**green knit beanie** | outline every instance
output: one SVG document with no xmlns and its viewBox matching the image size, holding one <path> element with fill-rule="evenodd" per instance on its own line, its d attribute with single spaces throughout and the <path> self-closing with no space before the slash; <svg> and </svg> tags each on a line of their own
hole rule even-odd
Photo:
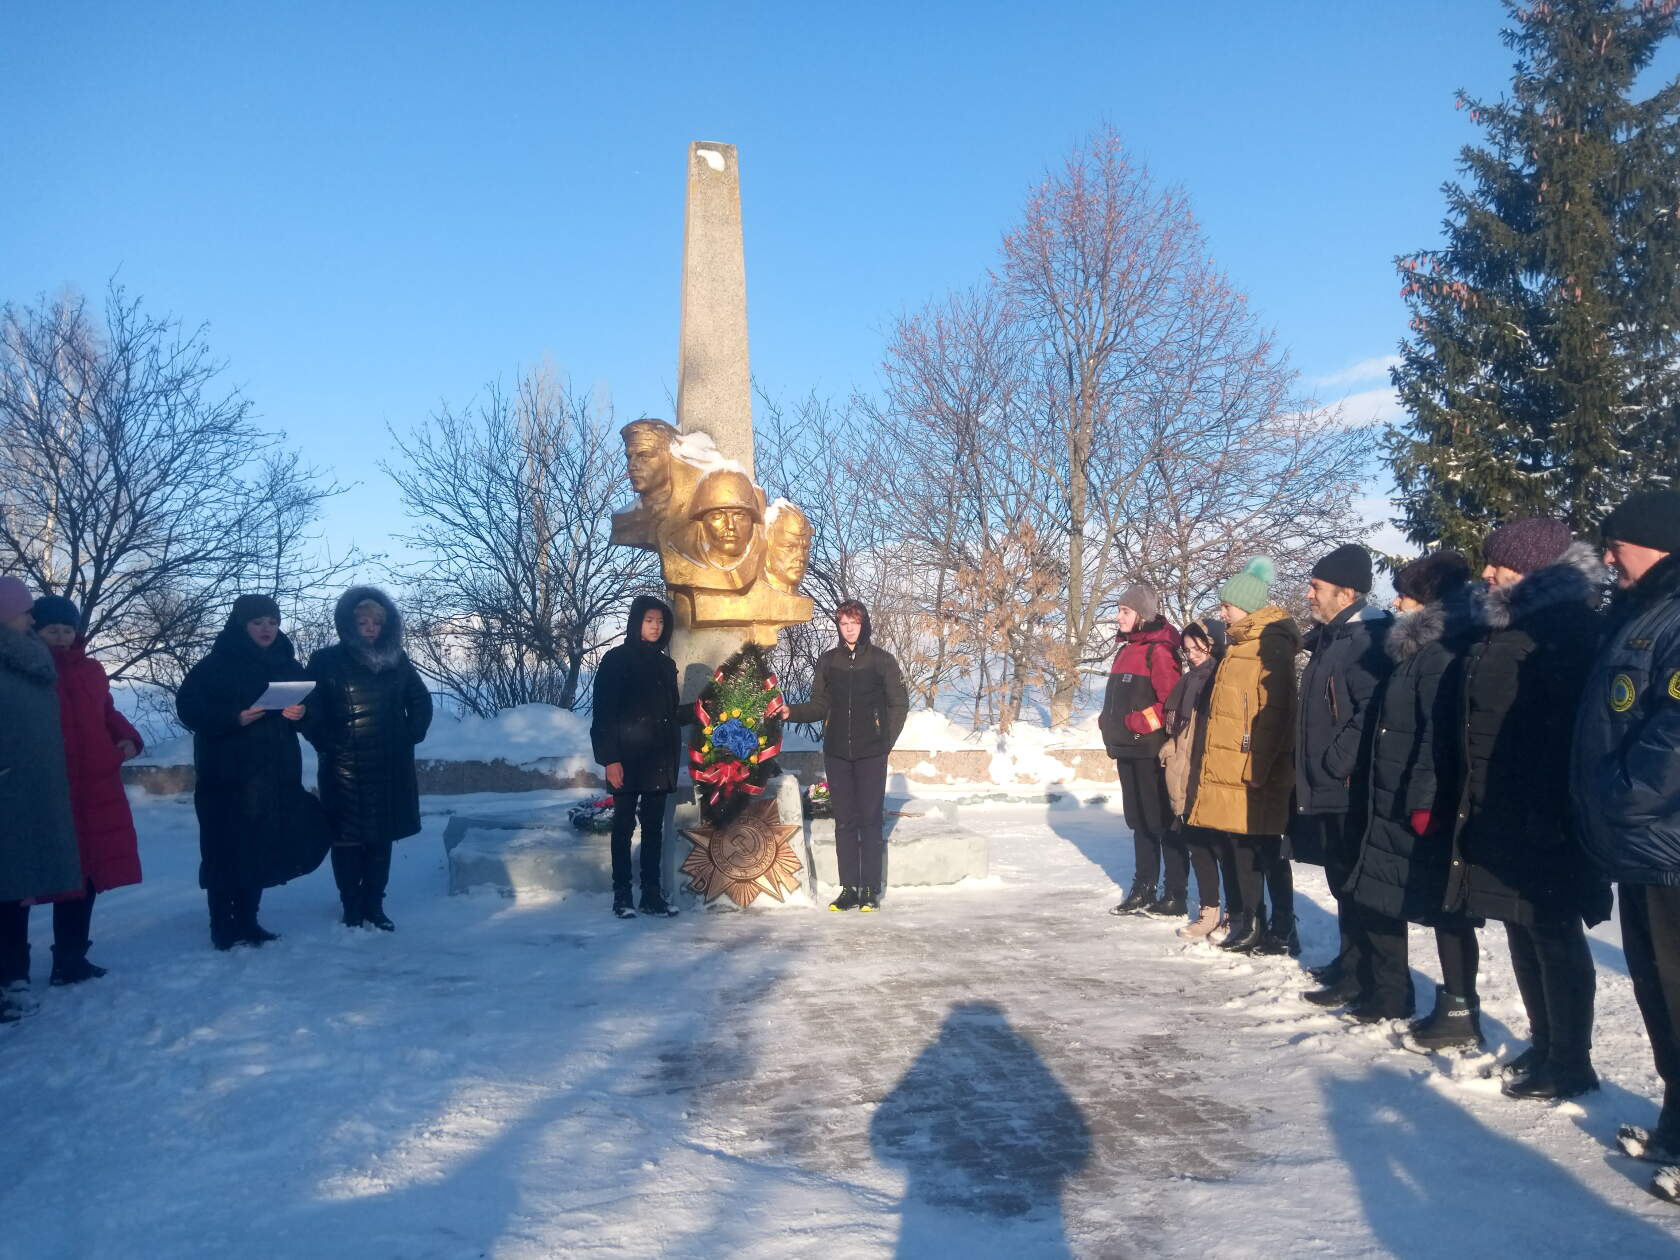
<svg viewBox="0 0 1680 1260">
<path fill-rule="evenodd" d="M 1275 576 L 1275 563 L 1268 557 L 1258 556 L 1250 559 L 1245 565 L 1242 571 L 1227 580 L 1218 592 L 1220 600 L 1241 609 L 1246 613 L 1252 613 L 1267 604 L 1270 600 L 1269 587 Z"/>
</svg>

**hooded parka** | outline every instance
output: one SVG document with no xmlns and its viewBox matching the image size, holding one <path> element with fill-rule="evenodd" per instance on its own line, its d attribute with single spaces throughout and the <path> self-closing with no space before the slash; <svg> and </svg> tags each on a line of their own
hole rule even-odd
<svg viewBox="0 0 1680 1260">
<path fill-rule="evenodd" d="M 1294 777 L 1292 746 L 1296 684 L 1294 661 L 1300 645 L 1300 631 L 1287 611 L 1269 604 L 1227 627 L 1226 648 L 1212 683 L 1204 744 L 1189 825 L 1238 835 L 1279 836 L 1288 824 Z"/>
<path fill-rule="evenodd" d="M 1452 816 L 1459 802 L 1461 745 L 1460 720 L 1463 655 L 1475 633 L 1469 587 L 1452 591 L 1444 600 L 1396 618 L 1385 645 L 1394 663 L 1377 715 L 1371 755 L 1369 820 L 1357 865 L 1348 887 L 1355 900 L 1386 917 L 1435 926 L 1444 921 L 1443 903 L 1455 853 Z M 1424 814 L 1432 820 L 1422 837 L 1413 826 L 1413 816 Z"/>
<path fill-rule="evenodd" d="M 304 733 L 317 750 L 319 798 L 333 824 L 336 844 L 378 845 L 415 834 L 421 829 L 414 749 L 425 737 L 433 715 L 433 703 L 424 682 L 403 649 L 403 620 L 394 603 L 383 591 L 368 585 L 347 589 L 337 602 L 334 621 L 340 642 L 312 653 L 306 673 L 317 685 L 308 699 Z M 366 600 L 378 603 L 386 615 L 379 635 L 371 644 L 361 640 L 354 609 Z"/>
<path fill-rule="evenodd" d="M 1572 730 L 1602 622 L 1595 611 L 1607 575 L 1589 546 L 1574 542 L 1556 564 L 1535 571 L 1511 586 L 1487 590 L 1478 601 L 1477 618 L 1482 631 L 1465 652 L 1461 717 L 1463 778 L 1454 826 L 1455 855 L 1446 893 L 1446 908 L 1527 927 L 1539 920 L 1578 915 L 1591 925 L 1608 917 L 1611 902 L 1608 881 L 1589 859 L 1577 837 L 1569 791 Z"/>
<path fill-rule="evenodd" d="M 855 650 L 842 643 L 824 652 L 816 661 L 809 700 L 788 706 L 788 720 L 795 722 L 824 722 L 823 747 L 825 757 L 856 760 L 889 755 L 908 717 L 908 694 L 896 659 L 889 652 L 872 644 L 870 620 L 866 612 Z"/>
<path fill-rule="evenodd" d="M 1347 814 L 1352 807 L 1363 804 L 1375 705 L 1392 664 L 1383 646 L 1392 619 L 1387 612 L 1371 607 L 1361 597 L 1326 624 L 1313 628 L 1303 644 L 1311 654 L 1301 675 L 1296 740 L 1296 808 L 1303 813 Z"/>
<path fill-rule="evenodd" d="M 85 638 L 77 637 L 69 647 L 53 649 L 71 802 L 82 868 L 97 893 L 142 881 L 136 831 L 121 775 L 123 755 L 117 744 L 126 739 L 142 750 L 145 742 L 129 721 L 115 707 L 104 667 L 85 653 Z"/>
<path fill-rule="evenodd" d="M 639 596 L 632 602 L 625 642 L 610 649 L 602 659 L 595 678 L 591 735 L 595 759 L 603 766 L 619 763 L 624 771 L 623 794 L 670 793 L 676 784 L 680 753 L 681 728 L 684 723 L 676 666 L 667 652 L 674 628 L 672 609 L 654 596 Z M 663 612 L 663 627 L 657 643 L 641 639 L 642 620 L 648 611 Z"/>
<path fill-rule="evenodd" d="M 36 637 L 0 625 L 0 903 L 77 891 L 84 886 L 72 811 L 53 661 L 48 647 Z"/>
<path fill-rule="evenodd" d="M 238 715 L 257 701 L 271 682 L 304 680 L 306 675 L 288 638 L 282 632 L 266 650 L 250 638 L 246 625 L 231 616 L 206 657 L 188 671 L 177 695 L 177 714 L 194 738 L 195 787 L 194 800 L 200 831 L 200 885 L 206 889 L 255 891 L 275 886 L 317 869 L 331 845 L 331 832 L 319 801 L 302 787 L 298 724 L 272 711 L 242 727 Z"/>
</svg>

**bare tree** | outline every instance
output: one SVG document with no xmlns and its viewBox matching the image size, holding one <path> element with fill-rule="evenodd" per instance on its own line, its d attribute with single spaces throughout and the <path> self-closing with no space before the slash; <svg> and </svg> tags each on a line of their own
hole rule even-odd
<svg viewBox="0 0 1680 1260">
<path fill-rule="evenodd" d="M 513 392 L 490 385 L 481 401 L 456 411 L 446 405 L 405 439 L 392 433 L 400 459 L 382 465 L 401 493 L 411 526 L 401 540 L 428 558 L 399 569 L 415 603 L 411 641 L 417 665 L 467 710 L 482 715 L 532 701 L 579 709 L 585 700 L 584 665 L 618 629 L 616 620 L 633 595 L 658 583 L 657 561 L 647 552 L 609 545 L 610 514 L 627 506 L 629 496 L 620 441 L 610 413 L 540 369 L 521 376 Z"/>
<path fill-rule="evenodd" d="M 144 314 L 141 302 L 112 284 L 100 322 L 77 296 L 0 307 L 0 568 L 16 570 L 41 591 L 65 594 L 81 605 L 83 627 L 114 679 L 172 688 L 220 626 L 231 596 L 244 589 L 270 593 L 293 611 L 358 561 L 354 554 L 334 558 L 323 550 L 317 527 L 321 502 L 342 491 L 252 421 L 252 402 L 219 383 L 224 365 L 212 356 L 201 327 L 187 334 L 176 321 Z"/>
</svg>

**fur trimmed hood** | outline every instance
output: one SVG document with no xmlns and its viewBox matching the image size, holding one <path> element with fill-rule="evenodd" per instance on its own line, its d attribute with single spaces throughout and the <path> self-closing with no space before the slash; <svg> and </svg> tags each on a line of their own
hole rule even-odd
<svg viewBox="0 0 1680 1260">
<path fill-rule="evenodd" d="M 45 643 L 32 634 L 18 632 L 6 627 L 0 627 L 0 668 L 17 675 L 28 681 L 49 687 L 54 685 L 57 675 L 51 651 Z"/>
<path fill-rule="evenodd" d="M 1602 564 L 1595 549 L 1587 543 L 1575 542 L 1570 545 L 1556 563 L 1535 571 L 1508 587 L 1484 588 L 1477 597 L 1475 608 L 1476 622 L 1494 631 L 1504 629 L 1547 608 L 1575 602 L 1596 610 L 1609 581 L 1609 572 Z"/>
<path fill-rule="evenodd" d="M 1386 649 L 1391 659 L 1400 663 L 1451 634 L 1460 636 L 1473 628 L 1473 611 L 1472 598 L 1468 586 L 1461 586 L 1447 594 L 1443 600 L 1428 605 L 1421 609 L 1395 616 L 1387 638 Z"/>
<path fill-rule="evenodd" d="M 385 592 L 371 585 L 356 585 L 345 591 L 335 605 L 334 624 L 340 641 L 346 650 L 375 672 L 395 667 L 403 658 L 403 619 L 395 604 Z M 372 644 L 365 643 L 358 632 L 354 612 L 356 605 L 369 600 L 379 604 L 385 609 L 385 620 L 379 636 Z"/>
</svg>

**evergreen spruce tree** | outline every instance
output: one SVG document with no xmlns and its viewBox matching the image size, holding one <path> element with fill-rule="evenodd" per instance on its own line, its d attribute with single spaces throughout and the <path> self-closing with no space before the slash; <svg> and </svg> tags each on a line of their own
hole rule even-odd
<svg viewBox="0 0 1680 1260">
<path fill-rule="evenodd" d="M 1461 151 L 1462 183 L 1447 183 L 1446 246 L 1398 259 L 1413 331 L 1391 376 L 1409 419 L 1387 432 L 1386 454 L 1400 493 L 1402 515 L 1396 522 L 1416 544 L 1452 546 L 1474 556 L 1487 532 L 1503 521 L 1534 515 L 1565 516 L 1578 533 L 1590 533 L 1605 510 L 1637 487 L 1675 484 L 1680 465 L 1680 79 L 1636 101 L 1634 81 L 1676 29 L 1677 0 L 1545 0 L 1522 9 L 1506 0 L 1514 23 L 1503 36 L 1518 57 L 1510 96 L 1490 105 L 1459 94 L 1458 103 L 1485 132 L 1485 142 Z"/>
</svg>

